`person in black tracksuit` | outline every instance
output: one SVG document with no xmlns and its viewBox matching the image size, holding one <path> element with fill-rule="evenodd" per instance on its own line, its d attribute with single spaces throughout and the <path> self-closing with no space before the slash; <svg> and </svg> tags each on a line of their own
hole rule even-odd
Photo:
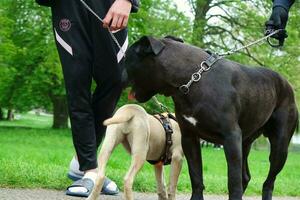
<svg viewBox="0 0 300 200">
<path fill-rule="evenodd" d="M 51 7 L 54 34 L 62 66 L 66 89 L 73 141 L 78 159 L 81 172 L 86 172 L 97 168 L 97 150 L 105 133 L 105 128 L 102 124 L 103 121 L 111 116 L 122 91 L 122 84 L 121 79 L 122 69 L 120 63 L 122 62 L 123 54 L 127 47 L 128 41 L 126 26 L 129 13 L 125 13 L 129 3 L 129 12 L 137 12 L 139 2 L 135 0 L 84 0 L 104 21 L 104 25 L 84 7 L 80 0 L 35 0 L 41 5 L 47 6 Z M 114 34 L 122 47 L 123 51 L 120 50 L 113 40 L 108 31 L 106 27 L 118 31 Z M 92 78 L 96 84 L 95 92 L 91 93 Z M 123 13 L 117 13 L 122 9 Z"/>
<path fill-rule="evenodd" d="M 267 35 L 274 30 L 282 29 L 285 31 L 282 31 L 278 33 L 273 36 L 272 37 L 278 40 L 281 45 L 283 45 L 285 38 L 287 38 L 287 34 L 285 30 L 287 24 L 288 19 L 288 15 L 289 11 L 293 4 L 294 4 L 295 0 L 273 0 L 273 4 L 272 13 L 269 19 L 266 23 L 266 35 Z"/>
</svg>

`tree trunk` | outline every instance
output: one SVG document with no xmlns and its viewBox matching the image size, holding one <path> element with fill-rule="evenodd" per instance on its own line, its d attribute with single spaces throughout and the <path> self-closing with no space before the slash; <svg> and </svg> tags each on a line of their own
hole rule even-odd
<svg viewBox="0 0 300 200">
<path fill-rule="evenodd" d="M 56 129 L 67 128 L 68 128 L 68 111 L 66 97 L 64 96 L 52 96 L 51 101 L 52 99 L 53 109 L 53 123 L 52 128 Z"/>
<path fill-rule="evenodd" d="M 13 121 L 14 120 L 14 116 L 13 109 L 9 109 L 7 112 L 7 118 L 5 118 L 9 121 Z"/>
<path fill-rule="evenodd" d="M 4 113 L 1 107 L 0 109 L 0 120 L 4 120 Z"/>
<path fill-rule="evenodd" d="M 193 27 L 193 44 L 194 44 L 200 47 L 204 48 L 204 38 L 205 34 L 204 33 L 205 25 L 207 24 L 207 20 L 206 17 L 207 13 L 210 8 L 210 4 L 212 0 L 197 0 L 193 3 L 196 4 L 193 6 L 195 10 L 195 17 Z"/>
</svg>

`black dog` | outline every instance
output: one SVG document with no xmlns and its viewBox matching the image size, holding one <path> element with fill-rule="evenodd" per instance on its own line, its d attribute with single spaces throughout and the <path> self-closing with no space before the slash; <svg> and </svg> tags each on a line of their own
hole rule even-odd
<svg viewBox="0 0 300 200">
<path fill-rule="evenodd" d="M 132 92 L 138 101 L 145 102 L 157 93 L 172 97 L 175 104 L 175 110 L 182 133 L 182 146 L 187 159 L 192 187 L 192 195 L 191 200 L 203 200 L 203 193 L 204 187 L 203 183 L 201 151 L 199 138 L 223 145 L 228 165 L 228 187 L 230 200 L 242 200 L 242 196 L 250 180 L 250 174 L 247 159 L 253 141 L 263 133 L 269 140 L 271 145 L 270 162 L 270 168 L 268 176 L 264 183 L 262 192 L 263 200 L 271 200 L 276 177 L 283 167 L 287 157 L 289 142 L 298 124 L 298 113 L 292 88 L 288 82 L 276 72 L 263 68 L 249 68 L 237 63 L 224 59 L 218 60 L 209 72 L 204 73 L 201 80 L 192 84 L 189 93 L 185 94 L 178 90 L 181 85 L 185 84 L 191 79 L 191 75 L 199 70 L 199 64 L 209 57 L 208 53 L 196 47 L 184 44 L 176 38 L 166 38 L 159 40 L 149 37 L 143 37 L 131 46 L 128 51 L 125 63 L 129 79 L 132 85 Z"/>
</svg>

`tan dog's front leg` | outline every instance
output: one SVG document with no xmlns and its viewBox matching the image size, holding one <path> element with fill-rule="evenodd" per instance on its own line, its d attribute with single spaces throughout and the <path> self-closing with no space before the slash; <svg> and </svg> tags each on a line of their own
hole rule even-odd
<svg viewBox="0 0 300 200">
<path fill-rule="evenodd" d="M 159 163 L 154 166 L 155 170 L 156 179 L 157 185 L 157 189 L 158 199 L 161 200 L 167 200 L 167 194 L 165 182 L 164 176 L 164 172 L 163 163 L 159 162 L 161 163 Z"/>
<path fill-rule="evenodd" d="M 137 155 L 132 155 L 132 159 L 130 168 L 126 175 L 124 179 L 124 195 L 126 200 L 134 200 L 133 195 L 132 187 L 134 179 L 139 170 L 141 169 L 145 161 L 145 156 Z"/>
<path fill-rule="evenodd" d="M 182 162 L 183 154 L 179 152 L 174 152 L 172 156 L 171 168 L 170 177 L 169 189 L 168 196 L 168 200 L 175 200 L 176 198 L 176 193 L 178 180 L 182 167 Z"/>
</svg>

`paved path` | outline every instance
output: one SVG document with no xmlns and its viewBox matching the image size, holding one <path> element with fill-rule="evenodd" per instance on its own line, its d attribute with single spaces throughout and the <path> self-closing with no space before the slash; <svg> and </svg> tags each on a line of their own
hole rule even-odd
<svg viewBox="0 0 300 200">
<path fill-rule="evenodd" d="M 26 189 L 0 189 L 0 200 L 80 200 L 84 199 L 82 198 L 69 197 L 64 194 L 64 191 L 47 190 L 39 189 L 32 190 Z M 135 200 L 156 200 L 157 198 L 156 194 L 135 193 Z M 205 200 L 227 200 L 227 196 L 213 196 L 207 195 L 206 197 L 205 195 Z M 118 195 L 120 196 L 101 196 L 101 200 L 121 200 L 122 198 L 122 194 Z M 300 200 L 300 197 L 274 197 L 273 200 Z M 176 200 L 189 200 L 189 195 L 178 195 Z M 244 200 L 261 200 L 261 197 L 245 197 Z"/>
</svg>

